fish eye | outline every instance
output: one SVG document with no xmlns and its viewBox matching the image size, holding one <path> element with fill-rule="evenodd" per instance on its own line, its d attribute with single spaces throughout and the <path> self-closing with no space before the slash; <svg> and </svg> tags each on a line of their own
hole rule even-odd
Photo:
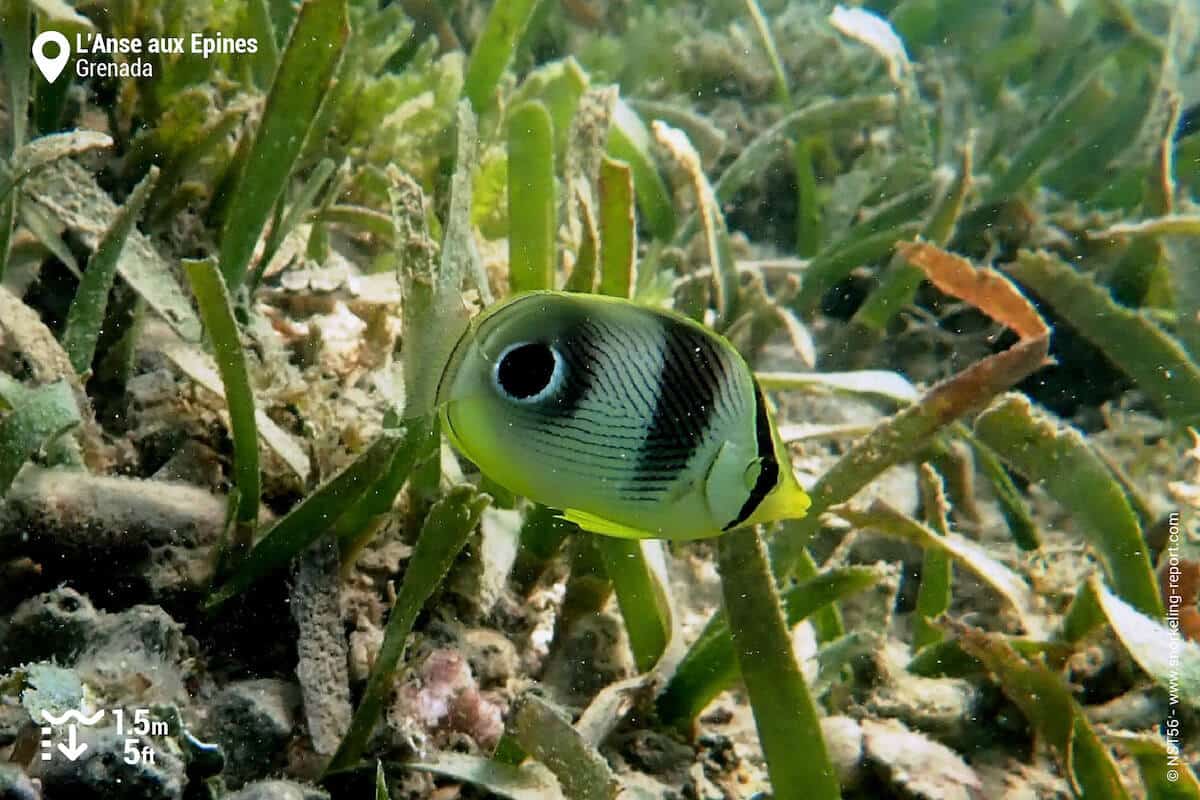
<svg viewBox="0 0 1200 800">
<path fill-rule="evenodd" d="M 537 342 L 522 342 L 511 345 L 505 349 L 497 360 L 493 380 L 498 388 L 507 398 L 526 403 L 538 402 L 553 393 L 562 382 L 562 360 L 558 352 L 548 344 Z"/>
</svg>

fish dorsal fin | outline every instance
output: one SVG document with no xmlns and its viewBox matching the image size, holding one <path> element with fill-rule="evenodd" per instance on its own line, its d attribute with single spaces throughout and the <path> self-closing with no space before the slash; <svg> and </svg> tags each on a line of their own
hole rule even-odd
<svg viewBox="0 0 1200 800">
<path fill-rule="evenodd" d="M 563 510 L 559 516 L 560 518 L 578 525 L 581 529 L 591 532 L 624 539 L 638 539 L 659 538 L 655 533 L 630 527 L 584 511 L 569 508 Z"/>
</svg>

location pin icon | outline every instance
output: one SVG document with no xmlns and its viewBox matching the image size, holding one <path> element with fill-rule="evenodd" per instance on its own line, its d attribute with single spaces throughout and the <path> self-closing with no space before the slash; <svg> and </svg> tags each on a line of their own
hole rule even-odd
<svg viewBox="0 0 1200 800">
<path fill-rule="evenodd" d="M 36 66 L 48 82 L 52 84 L 62 72 L 70 56 L 70 47 L 67 38 L 57 31 L 47 30 L 39 34 L 34 41 L 32 47 L 32 56 Z M 57 44 L 57 55 L 51 56 L 46 55 L 46 46 L 51 43 Z"/>
</svg>

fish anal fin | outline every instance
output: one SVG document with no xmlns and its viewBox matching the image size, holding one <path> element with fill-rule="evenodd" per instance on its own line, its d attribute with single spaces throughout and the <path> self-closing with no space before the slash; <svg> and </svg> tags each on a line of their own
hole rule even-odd
<svg viewBox="0 0 1200 800">
<path fill-rule="evenodd" d="M 560 518 L 578 525 L 581 529 L 591 532 L 623 539 L 639 539 L 661 538 L 658 534 L 634 528 L 581 510 L 568 508 L 559 513 Z"/>
</svg>

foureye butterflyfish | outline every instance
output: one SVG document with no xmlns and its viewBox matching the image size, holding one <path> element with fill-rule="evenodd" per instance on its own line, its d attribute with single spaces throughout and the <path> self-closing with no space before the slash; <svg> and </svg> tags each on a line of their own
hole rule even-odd
<svg viewBox="0 0 1200 800">
<path fill-rule="evenodd" d="M 615 298 L 557 292 L 531 292 L 493 306 L 475 319 L 454 349 L 437 389 L 443 429 L 456 447 L 491 479 L 512 492 L 562 511 L 563 517 L 592 532 L 630 538 L 692 539 L 713 536 L 738 527 L 804 515 L 811 502 L 796 479 L 752 371 L 731 344 L 712 331 L 680 315 Z"/>
</svg>

